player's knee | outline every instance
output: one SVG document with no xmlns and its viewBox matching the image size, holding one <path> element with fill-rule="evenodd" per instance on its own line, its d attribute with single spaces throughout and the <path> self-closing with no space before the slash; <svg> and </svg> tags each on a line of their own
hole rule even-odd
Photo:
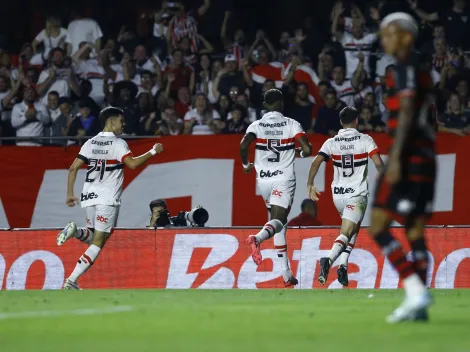
<svg viewBox="0 0 470 352">
<path fill-rule="evenodd" d="M 405 226 L 406 228 L 406 233 L 407 237 L 410 241 L 414 241 L 420 239 L 424 237 L 424 230 L 425 224 L 424 219 L 413 219 L 412 222 L 407 222 Z"/>
<path fill-rule="evenodd" d="M 344 222 L 344 220 L 341 229 L 341 233 L 350 239 L 354 234 L 356 231 L 357 225 L 354 223 L 350 221 Z"/>
<path fill-rule="evenodd" d="M 95 231 L 94 237 L 92 243 L 92 244 L 97 246 L 101 248 L 103 248 L 103 247 L 106 242 L 107 238 L 106 233 L 99 231 Z"/>
</svg>

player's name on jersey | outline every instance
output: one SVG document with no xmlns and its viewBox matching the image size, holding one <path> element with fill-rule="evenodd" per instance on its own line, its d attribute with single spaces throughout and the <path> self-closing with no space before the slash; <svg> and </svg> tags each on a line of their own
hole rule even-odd
<svg viewBox="0 0 470 352">
<path fill-rule="evenodd" d="M 113 143 L 113 141 L 101 141 L 91 140 L 91 144 L 95 144 L 101 146 L 105 146 L 112 145 Z"/>
<path fill-rule="evenodd" d="M 341 145 L 340 148 L 340 150 L 345 150 L 354 149 L 354 145 Z"/>
<path fill-rule="evenodd" d="M 342 142 L 342 141 L 346 142 L 350 142 L 361 139 L 361 136 L 356 136 L 347 138 L 343 137 L 335 137 L 334 141 L 337 142 Z"/>
<path fill-rule="evenodd" d="M 107 150 L 96 149 L 92 149 L 92 154 L 108 154 L 109 151 Z"/>
</svg>

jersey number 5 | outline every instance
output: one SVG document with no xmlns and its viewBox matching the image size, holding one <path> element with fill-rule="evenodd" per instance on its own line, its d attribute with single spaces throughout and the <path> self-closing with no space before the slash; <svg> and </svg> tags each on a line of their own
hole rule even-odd
<svg viewBox="0 0 470 352">
<path fill-rule="evenodd" d="M 280 160 L 280 153 L 278 149 L 276 148 L 281 146 L 281 141 L 278 139 L 268 139 L 267 142 L 267 149 L 273 153 L 274 153 L 274 157 L 266 159 L 270 162 L 279 162 Z"/>
</svg>

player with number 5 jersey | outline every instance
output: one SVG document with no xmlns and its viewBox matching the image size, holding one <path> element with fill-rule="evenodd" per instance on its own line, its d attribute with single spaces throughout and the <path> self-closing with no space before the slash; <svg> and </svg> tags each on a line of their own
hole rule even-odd
<svg viewBox="0 0 470 352">
<path fill-rule="evenodd" d="M 320 259 L 320 274 L 318 279 L 321 285 L 326 283 L 331 265 L 340 257 L 340 263 L 337 273 L 339 282 L 344 286 L 349 285 L 347 270 L 349 256 L 354 246 L 367 206 L 369 193 L 368 186 L 368 158 L 371 158 L 380 173 L 383 169 L 383 165 L 377 145 L 371 136 L 358 132 L 356 128 L 358 123 L 358 111 L 352 107 L 345 107 L 340 113 L 340 121 L 343 127 L 336 136 L 327 140 L 323 145 L 311 165 L 308 180 L 308 187 L 309 195 L 315 202 L 319 200 L 319 193 L 314 184 L 314 179 L 322 162 L 332 160 L 334 171 L 334 179 L 331 186 L 334 203 L 342 219 L 341 233 L 336 239 L 328 256 Z"/>
<path fill-rule="evenodd" d="M 81 207 L 85 209 L 86 215 L 86 227 L 78 228 L 74 222 L 70 222 L 57 236 L 57 243 L 60 247 L 69 239 L 74 237 L 90 246 L 79 259 L 74 270 L 64 283 L 64 289 L 73 290 L 79 290 L 77 279 L 86 272 L 97 259 L 106 242 L 111 235 L 117 221 L 124 179 L 124 164 L 132 169 L 144 164 L 155 155 L 163 151 L 163 146 L 157 143 L 150 151 L 138 157 L 133 156 L 126 142 L 117 136 L 123 132 L 124 124 L 124 113 L 120 108 L 108 107 L 101 111 L 99 118 L 104 130 L 83 145 L 77 157 L 70 168 L 68 179 L 66 204 L 71 208 L 80 200 L 74 196 L 74 186 L 78 170 L 87 164 L 87 171 L 82 193 L 80 199 Z"/>
<path fill-rule="evenodd" d="M 272 89 L 266 92 L 264 96 L 264 107 L 268 112 L 259 120 L 254 122 L 249 126 L 240 146 L 241 159 L 245 173 L 250 173 L 254 165 L 248 162 L 248 151 L 251 143 L 256 142 L 255 162 L 254 166 L 257 173 L 257 184 L 266 205 L 269 210 L 271 218 L 259 233 L 248 238 L 247 243 L 252 247 L 252 258 L 258 266 L 262 260 L 260 243 L 274 236 L 274 243 L 280 263 L 285 286 L 295 286 L 297 282 L 290 269 L 287 255 L 286 232 L 287 219 L 294 196 L 296 185 L 294 162 L 296 154 L 295 144 L 297 140 L 301 146 L 298 151 L 302 157 L 309 156 L 312 148 L 300 124 L 296 121 L 281 114 L 284 105 L 283 96 L 280 90 Z"/>
</svg>

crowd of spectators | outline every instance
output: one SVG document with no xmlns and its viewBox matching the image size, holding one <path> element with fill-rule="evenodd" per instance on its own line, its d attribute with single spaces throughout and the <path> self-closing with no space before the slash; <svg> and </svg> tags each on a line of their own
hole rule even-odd
<svg viewBox="0 0 470 352">
<path fill-rule="evenodd" d="M 249 124 L 263 116 L 262 93 L 274 87 L 282 89 L 285 96 L 285 115 L 298 120 L 307 132 L 333 136 L 341 128 L 338 115 L 343 106 L 355 106 L 360 112 L 359 131 L 386 132 L 387 111 L 384 105 L 386 73 L 393 69 L 394 59 L 382 53 L 378 36 L 378 26 L 382 17 L 387 14 L 387 1 L 378 1 L 361 8 L 348 1 L 336 1 L 331 10 L 329 35 L 316 52 L 312 47 L 316 39 L 308 19 L 293 32 L 283 31 L 279 38 L 270 38 L 260 28 L 251 40 L 243 28 L 243 23 L 233 23 L 233 12 L 226 11 L 217 42 L 210 43 L 198 29 L 211 5 L 209 0 L 196 9 L 188 8 L 183 3 L 165 1 L 154 15 L 152 38 L 139 38 L 134 29 L 124 26 L 117 35 L 104 36 L 99 24 L 94 19 L 77 16 L 65 27 L 55 15 L 48 18 L 44 28 L 30 43 L 25 43 L 20 53 L 10 53 L 0 48 L 0 137 L 82 137 L 95 135 L 101 127 L 97 117 L 101 108 L 110 105 L 122 108 L 125 113 L 125 134 L 134 136 L 196 134 L 242 134 Z M 429 64 L 436 90 L 434 106 L 439 131 L 464 136 L 470 133 L 470 60 L 466 52 L 470 47 L 470 7 L 465 0 L 454 0 L 444 9 L 426 13 L 417 0 L 408 0 L 408 11 L 420 22 L 420 36 L 416 47 Z M 17 141 L 17 145 L 62 145 L 81 143 L 80 139 L 51 139 Z M 228 27 L 238 28 L 230 34 Z M 308 74 L 297 75 L 299 69 Z"/>
</svg>

